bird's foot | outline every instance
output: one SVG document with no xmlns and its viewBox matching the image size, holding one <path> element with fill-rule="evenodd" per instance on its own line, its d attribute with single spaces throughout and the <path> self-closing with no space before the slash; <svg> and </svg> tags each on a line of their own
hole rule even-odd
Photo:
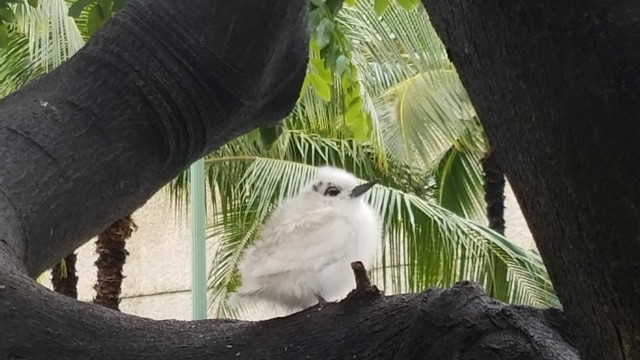
<svg viewBox="0 0 640 360">
<path fill-rule="evenodd" d="M 314 294 L 316 297 L 318 301 L 318 305 L 323 305 L 327 303 L 327 302 L 322 296 L 318 294 Z"/>
</svg>

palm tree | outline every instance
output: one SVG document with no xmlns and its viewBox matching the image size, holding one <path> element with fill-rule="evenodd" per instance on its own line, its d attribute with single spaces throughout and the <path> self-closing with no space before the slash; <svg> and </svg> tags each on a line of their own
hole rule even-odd
<svg viewBox="0 0 640 360">
<path fill-rule="evenodd" d="M 122 272 L 128 253 L 125 248 L 126 241 L 137 227 L 130 216 L 126 216 L 116 221 L 107 229 L 100 234 L 96 242 L 96 252 L 99 256 L 95 263 L 97 270 L 97 282 L 94 287 L 96 293 L 93 303 L 104 306 L 115 310 L 119 310 L 120 297 L 122 281 L 124 277 Z"/>
<path fill-rule="evenodd" d="M 495 232 L 476 223 L 484 218 L 481 158 L 488 148 L 470 102 L 444 49 L 422 9 L 414 9 L 417 0 L 399 0 L 409 11 L 387 1 L 346 1 L 342 9 L 333 2 L 315 1 L 311 16 L 313 31 L 309 72 L 297 107 L 283 122 L 280 135 L 270 129 L 258 130 L 234 140 L 207 158 L 208 177 L 213 203 L 219 211 L 208 232 L 220 240 L 210 276 L 212 307 L 219 314 L 225 313 L 224 296 L 238 284 L 236 265 L 244 249 L 255 237 L 259 225 L 281 199 L 292 194 L 313 175 L 315 165 L 331 164 L 347 168 L 363 179 L 382 178 L 382 185 L 369 194 L 369 200 L 377 207 L 384 222 L 386 238 L 379 266 L 373 273 L 391 291 L 420 290 L 433 285 L 446 286 L 462 278 L 473 279 L 494 290 L 493 295 L 507 301 L 538 305 L 557 304 L 543 265 L 538 257 L 517 247 Z M 77 25 L 66 16 L 66 3 L 61 0 L 53 0 L 46 4 L 49 17 L 44 30 L 26 3 L 15 4 L 17 25 L 10 25 L 10 46 L 1 54 L 11 60 L 0 65 L 0 92 L 7 94 L 32 78 L 51 69 L 81 46 L 89 31 L 79 31 Z M 91 3 L 90 7 L 76 6 L 81 29 L 100 26 L 95 14 L 109 17 L 92 0 L 72 3 Z M 177 200 L 184 199 L 188 174 L 183 174 L 170 187 Z M 44 3 L 35 10 L 44 11 Z"/>
<path fill-rule="evenodd" d="M 51 281 L 54 291 L 77 300 L 78 297 L 77 286 L 78 278 L 76 274 L 76 263 L 77 257 L 75 253 L 71 253 L 53 267 L 51 271 L 52 276 Z"/>
<path fill-rule="evenodd" d="M 69 5 L 63 0 L 51 0 L 37 4 L 32 1 L 23 0 L 10 6 L 11 11 L 15 14 L 15 21 L 8 24 L 8 44 L 4 49 L 0 49 L 0 56 L 5 60 L 0 63 L 0 99 L 23 86 L 36 77 L 57 67 L 83 46 L 86 39 L 115 11 L 121 7 L 124 1 L 114 1 L 108 12 L 95 2 L 78 1 L 71 4 L 73 9 L 77 14 L 78 22 L 69 16 Z M 114 309 L 118 309 L 119 297 L 122 279 L 122 269 L 127 253 L 124 247 L 124 242 L 130 235 L 135 226 L 129 215 L 118 220 L 100 235 L 96 244 L 96 251 L 99 255 L 96 265 L 98 269 L 98 281 L 94 287 L 96 294 L 94 302 Z M 69 288 L 77 282 L 75 270 L 69 271 L 75 263 L 75 254 L 70 254 L 52 269 L 54 289 L 77 296 L 77 291 Z M 68 278 L 62 277 L 66 273 L 75 275 Z"/>
<path fill-rule="evenodd" d="M 489 227 L 500 234 L 505 235 L 504 203 L 505 197 L 504 192 L 506 183 L 503 172 L 493 152 L 489 150 L 482 159 L 482 165 L 484 177 L 484 182 L 485 200 L 487 204 L 487 218 L 489 222 Z"/>
<path fill-rule="evenodd" d="M 448 286 L 461 279 L 473 279 L 488 288 L 494 297 L 510 302 L 535 305 L 558 305 L 541 259 L 511 243 L 500 234 L 479 224 L 485 218 L 485 208 L 481 159 L 488 147 L 474 111 L 441 42 L 429 24 L 427 14 L 421 9 L 408 11 L 389 3 L 382 15 L 375 14 L 373 1 L 359 1 L 353 6 L 345 6 L 338 12 L 335 7 L 315 2 L 310 15 L 313 32 L 308 73 L 296 109 L 281 123 L 280 134 L 266 139 L 264 129 L 239 137 L 206 158 L 207 179 L 216 216 L 208 231 L 217 244 L 209 278 L 211 311 L 220 316 L 238 315 L 227 309 L 225 299 L 238 285 L 237 265 L 245 248 L 256 238 L 259 227 L 271 210 L 284 198 L 292 195 L 313 176 L 316 165 L 328 164 L 344 167 L 363 179 L 381 178 L 382 182 L 367 197 L 383 219 L 386 237 L 379 263 L 372 273 L 378 282 L 387 286 L 387 292 L 420 291 L 430 286 Z M 178 202 L 187 198 L 188 173 L 171 183 L 170 191 Z"/>
</svg>

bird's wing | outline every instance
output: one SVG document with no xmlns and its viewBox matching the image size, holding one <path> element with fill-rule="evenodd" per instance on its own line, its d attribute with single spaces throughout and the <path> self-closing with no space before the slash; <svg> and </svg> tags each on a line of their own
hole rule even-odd
<svg viewBox="0 0 640 360">
<path fill-rule="evenodd" d="M 292 271 L 316 271 L 342 260 L 351 255 L 357 246 L 357 233 L 351 224 L 340 214 L 331 210 L 319 210 L 311 214 L 306 215 L 304 221 L 281 222 L 276 226 L 270 227 L 263 235 L 265 241 L 252 252 L 250 276 L 263 276 L 277 274 Z"/>
</svg>

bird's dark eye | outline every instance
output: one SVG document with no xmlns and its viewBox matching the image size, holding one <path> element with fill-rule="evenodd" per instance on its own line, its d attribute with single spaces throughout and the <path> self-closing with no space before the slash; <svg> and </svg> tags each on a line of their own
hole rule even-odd
<svg viewBox="0 0 640 360">
<path fill-rule="evenodd" d="M 331 186 L 325 190 L 324 196 L 330 196 L 334 197 L 340 194 L 340 190 L 337 187 Z"/>
</svg>

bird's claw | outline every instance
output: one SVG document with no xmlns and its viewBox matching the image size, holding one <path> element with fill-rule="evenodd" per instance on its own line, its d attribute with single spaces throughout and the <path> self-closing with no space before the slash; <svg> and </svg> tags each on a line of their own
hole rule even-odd
<svg viewBox="0 0 640 360">
<path fill-rule="evenodd" d="M 322 305 L 327 303 L 327 301 L 321 296 L 317 294 L 314 294 L 316 297 L 318 301 L 318 305 Z"/>
</svg>

